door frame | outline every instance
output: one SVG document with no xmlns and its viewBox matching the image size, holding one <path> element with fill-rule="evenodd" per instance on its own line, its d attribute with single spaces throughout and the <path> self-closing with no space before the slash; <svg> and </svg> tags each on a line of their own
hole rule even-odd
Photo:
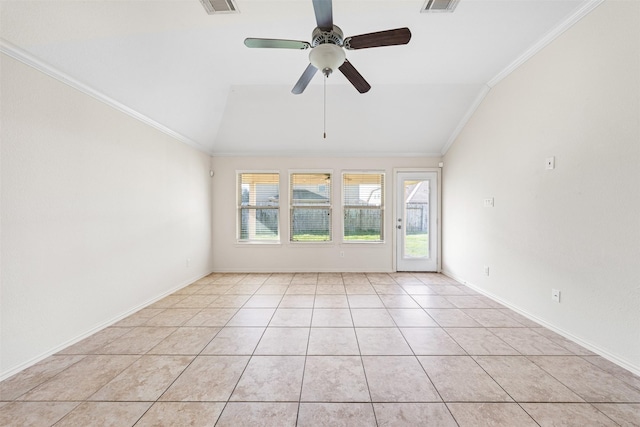
<svg viewBox="0 0 640 427">
<path fill-rule="evenodd" d="M 397 273 L 397 255 L 400 248 L 398 248 L 398 229 L 396 228 L 397 208 L 400 196 L 397 191 L 398 179 L 398 173 L 421 173 L 425 172 L 436 173 L 437 179 L 437 192 L 436 196 L 437 204 L 437 213 L 436 224 L 437 236 L 436 243 L 437 247 L 436 266 L 436 272 L 440 273 L 442 270 L 442 223 L 441 219 L 442 215 L 442 169 L 439 167 L 433 167 L 429 168 L 393 168 L 393 180 L 392 184 L 393 192 L 393 205 L 391 222 L 393 243 L 392 244 L 392 270 Z"/>
</svg>

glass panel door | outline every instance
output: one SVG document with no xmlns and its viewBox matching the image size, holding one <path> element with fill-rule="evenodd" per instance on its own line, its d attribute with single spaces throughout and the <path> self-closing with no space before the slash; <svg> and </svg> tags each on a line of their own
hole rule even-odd
<svg viewBox="0 0 640 427">
<path fill-rule="evenodd" d="M 437 271 L 437 174 L 433 172 L 398 172 L 397 176 L 396 239 L 396 270 L 401 271 Z"/>
<path fill-rule="evenodd" d="M 403 242 L 403 249 L 405 258 L 429 258 L 429 196 L 430 190 L 429 186 L 430 180 L 403 180 L 404 194 L 403 212 L 404 226 L 401 230 L 404 235 Z"/>
</svg>

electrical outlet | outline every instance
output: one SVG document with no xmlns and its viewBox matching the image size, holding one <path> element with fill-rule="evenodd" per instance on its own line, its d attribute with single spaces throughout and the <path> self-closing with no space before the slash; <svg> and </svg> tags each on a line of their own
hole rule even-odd
<svg viewBox="0 0 640 427">
<path fill-rule="evenodd" d="M 494 198 L 485 198 L 483 204 L 483 205 L 485 208 L 490 207 L 494 207 Z"/>
<path fill-rule="evenodd" d="M 484 266 L 484 272 L 485 276 L 489 276 L 489 268 L 488 266 Z"/>
<path fill-rule="evenodd" d="M 552 300 L 555 302 L 560 303 L 560 290 L 552 289 Z"/>
<path fill-rule="evenodd" d="M 344 251 L 340 251 L 340 257 L 343 258 L 344 258 L 345 254 Z"/>
</svg>

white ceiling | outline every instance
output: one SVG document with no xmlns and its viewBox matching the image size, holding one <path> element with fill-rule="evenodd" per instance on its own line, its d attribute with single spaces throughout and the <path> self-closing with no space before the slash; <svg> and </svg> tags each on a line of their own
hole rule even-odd
<svg viewBox="0 0 640 427">
<path fill-rule="evenodd" d="M 309 41 L 316 24 L 311 0 L 272 1 L 264 0 L 237 0 L 240 14 L 208 15 L 198 0 L 174 0 L 2 1 L 0 28 L 2 51 L 30 63 L 170 133 L 189 144 L 215 155 L 331 155 L 354 156 L 391 155 L 438 155 L 446 149 L 486 91 L 516 65 L 584 14 L 597 0 L 461 0 L 454 13 L 419 13 L 425 1 L 365 1 L 333 0 L 333 20 L 347 36 L 407 26 L 413 34 L 409 45 L 347 51 L 347 57 L 373 87 L 367 94 L 359 94 L 339 71 L 327 80 L 326 140 L 323 136 L 323 77 L 318 72 L 302 96 L 289 92 L 308 64 L 308 50 L 248 49 L 242 44 L 245 37 L 280 38 Z"/>
</svg>

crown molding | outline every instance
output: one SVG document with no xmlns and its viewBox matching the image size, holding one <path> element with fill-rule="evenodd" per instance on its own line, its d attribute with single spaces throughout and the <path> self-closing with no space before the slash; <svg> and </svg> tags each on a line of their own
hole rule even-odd
<svg viewBox="0 0 640 427">
<path fill-rule="evenodd" d="M 322 152 L 300 152 L 293 151 L 289 152 L 212 152 L 211 157 L 261 157 L 312 158 L 384 158 L 395 157 L 400 158 L 409 157 L 440 158 L 441 153 L 427 153 L 385 152 L 373 152 L 367 153 L 345 152 L 332 152 L 328 151 Z"/>
<path fill-rule="evenodd" d="M 476 98 L 469 108 L 465 114 L 461 119 L 456 127 L 443 147 L 440 156 L 444 156 L 462 131 L 463 129 L 479 107 L 491 89 L 491 87 L 485 84 L 481 89 Z"/>
<path fill-rule="evenodd" d="M 195 149 L 206 153 L 211 154 L 209 150 L 199 143 L 163 125 L 143 114 L 111 98 L 50 65 L 42 61 L 26 51 L 4 39 L 0 38 L 0 52 L 57 80 L 101 102 L 183 143 L 190 146 Z"/>
<path fill-rule="evenodd" d="M 519 67 L 562 34 L 605 1 L 603 0 L 590 0 L 564 21 L 548 32 L 537 42 L 490 80 L 487 84 L 492 88 L 496 85 Z"/>
</svg>

